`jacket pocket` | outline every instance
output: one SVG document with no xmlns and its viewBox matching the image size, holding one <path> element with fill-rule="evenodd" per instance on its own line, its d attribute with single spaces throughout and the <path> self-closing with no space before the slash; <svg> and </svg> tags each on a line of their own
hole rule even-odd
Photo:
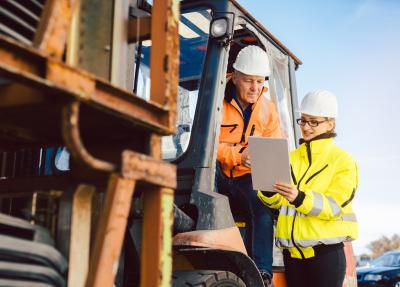
<svg viewBox="0 0 400 287">
<path fill-rule="evenodd" d="M 222 123 L 221 128 L 230 128 L 229 133 L 232 133 L 238 126 L 238 124 L 223 124 Z"/>
</svg>

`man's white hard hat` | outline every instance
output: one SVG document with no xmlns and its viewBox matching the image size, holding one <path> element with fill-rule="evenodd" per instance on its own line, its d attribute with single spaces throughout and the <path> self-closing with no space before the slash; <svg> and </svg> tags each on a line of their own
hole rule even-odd
<svg viewBox="0 0 400 287">
<path fill-rule="evenodd" d="M 325 90 L 317 90 L 307 93 L 301 102 L 300 111 L 302 113 L 314 116 L 327 117 L 332 118 L 336 118 L 338 114 L 338 105 L 336 97 L 332 92 Z"/>
<path fill-rule="evenodd" d="M 257 46 L 249 45 L 244 48 L 239 52 L 233 65 L 233 68 L 238 71 L 247 75 L 266 77 L 269 77 L 271 73 L 269 60 L 267 54 L 264 50 Z"/>
</svg>

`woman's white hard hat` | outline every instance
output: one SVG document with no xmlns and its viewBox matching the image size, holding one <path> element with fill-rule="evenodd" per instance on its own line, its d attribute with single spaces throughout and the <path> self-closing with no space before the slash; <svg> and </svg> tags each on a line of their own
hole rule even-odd
<svg viewBox="0 0 400 287">
<path fill-rule="evenodd" d="M 325 90 L 316 90 L 310 92 L 306 94 L 301 103 L 300 110 L 301 113 L 309 115 L 323 117 L 336 118 L 338 114 L 338 105 L 336 97 L 332 92 Z"/>
<path fill-rule="evenodd" d="M 239 52 L 233 65 L 233 68 L 238 71 L 247 75 L 266 77 L 269 77 L 271 73 L 269 60 L 266 52 L 262 48 L 253 45 L 249 45 L 244 48 Z"/>
</svg>

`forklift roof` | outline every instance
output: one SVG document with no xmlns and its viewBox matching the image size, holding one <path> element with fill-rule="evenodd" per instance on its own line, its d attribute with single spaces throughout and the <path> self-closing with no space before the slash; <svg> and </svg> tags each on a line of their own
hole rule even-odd
<svg viewBox="0 0 400 287">
<path fill-rule="evenodd" d="M 235 0 L 228 0 L 231 2 L 244 14 L 260 29 L 270 38 L 274 41 L 276 45 L 277 45 L 290 56 L 294 60 L 297 65 L 301 65 L 302 61 L 296 56 L 285 46 L 269 31 L 257 20 L 242 6 Z"/>
<path fill-rule="evenodd" d="M 301 65 L 302 61 L 296 56 L 281 42 L 268 30 L 257 20 L 242 6 L 239 4 L 237 0 L 227 0 L 230 2 L 239 10 L 251 21 L 264 33 L 283 51 L 288 55 L 295 61 L 296 65 Z M 180 2 L 186 3 L 184 2 L 195 2 L 195 0 L 184 0 Z"/>
</svg>

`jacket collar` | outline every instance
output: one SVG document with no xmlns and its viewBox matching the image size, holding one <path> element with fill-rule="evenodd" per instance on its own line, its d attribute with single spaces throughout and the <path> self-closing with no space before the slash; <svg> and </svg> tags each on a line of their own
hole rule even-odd
<svg viewBox="0 0 400 287">
<path fill-rule="evenodd" d="M 231 79 L 227 82 L 227 84 L 226 85 L 224 99 L 229 103 L 233 100 L 233 96 L 236 91 L 236 88 Z"/>
<path fill-rule="evenodd" d="M 333 145 L 334 145 L 333 139 L 333 135 L 330 133 L 326 133 L 318 136 L 314 138 L 309 141 L 305 141 L 304 139 L 300 139 L 300 143 L 301 145 L 300 147 L 306 148 L 306 145 L 309 145 L 312 154 L 320 153 L 325 151 Z"/>
<path fill-rule="evenodd" d="M 317 140 L 324 139 L 333 138 L 335 135 L 331 133 L 324 133 L 322 134 L 317 136 L 308 141 L 307 141 L 302 138 L 299 141 L 299 143 L 300 145 L 304 143 L 310 143 Z"/>
</svg>

